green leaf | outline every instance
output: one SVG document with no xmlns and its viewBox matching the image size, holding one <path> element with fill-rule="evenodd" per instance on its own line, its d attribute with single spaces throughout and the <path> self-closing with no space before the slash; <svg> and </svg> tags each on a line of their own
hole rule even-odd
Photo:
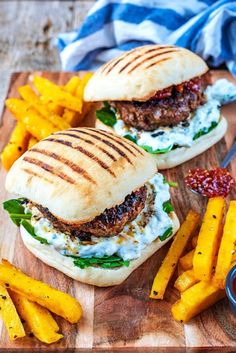
<svg viewBox="0 0 236 353">
<path fill-rule="evenodd" d="M 164 202 L 163 205 L 163 211 L 169 214 L 170 212 L 174 211 L 174 209 L 169 199 L 168 201 Z"/>
<path fill-rule="evenodd" d="M 42 244 L 49 244 L 47 240 L 46 239 L 36 235 L 34 231 L 34 227 L 27 221 L 25 220 L 21 220 L 20 224 L 21 224 L 32 237 L 37 240 Z"/>
<path fill-rule="evenodd" d="M 104 107 L 99 110 L 96 111 L 96 117 L 106 125 L 111 127 L 114 126 L 117 121 L 116 114 L 114 110 L 111 107 L 108 102 L 104 102 Z"/>
<path fill-rule="evenodd" d="M 159 237 L 160 240 L 163 241 L 172 235 L 173 231 L 173 228 L 171 227 L 167 229 L 162 236 Z"/>
<path fill-rule="evenodd" d="M 178 187 L 178 183 L 176 182 L 171 181 L 167 181 L 167 182 L 170 187 L 174 187 L 177 188 Z"/>
<path fill-rule="evenodd" d="M 124 266 L 128 267 L 130 262 L 128 261 L 124 261 L 118 256 L 105 256 L 101 258 L 96 257 L 88 258 L 83 258 L 72 256 L 70 256 L 74 258 L 74 265 L 81 268 L 82 269 L 89 267 L 94 266 L 105 268 L 114 268 Z"/>
<path fill-rule="evenodd" d="M 125 138 L 135 143 L 137 143 L 137 138 L 130 135 L 131 134 L 127 134 L 123 136 Z"/>
<path fill-rule="evenodd" d="M 153 150 L 154 149 L 150 146 L 146 145 L 138 145 L 142 148 L 148 152 L 152 154 L 163 154 L 168 152 L 172 150 L 173 149 L 173 145 L 168 146 L 168 147 L 163 149 L 159 149 Z"/>
<path fill-rule="evenodd" d="M 199 131 L 194 135 L 193 140 L 195 140 L 202 136 L 207 134 L 212 130 L 218 125 L 218 122 L 212 122 L 209 128 L 204 128 Z"/>
<path fill-rule="evenodd" d="M 23 199 L 12 199 L 4 202 L 3 203 L 3 208 L 8 212 L 11 219 L 12 219 L 13 223 L 19 226 L 20 224 L 21 219 L 29 219 L 33 216 L 29 213 L 25 214 L 25 210 L 22 204 Z"/>
<path fill-rule="evenodd" d="M 164 184 L 168 184 L 170 187 L 174 187 L 177 188 L 178 187 L 178 183 L 173 181 L 168 181 L 164 176 Z"/>
</svg>

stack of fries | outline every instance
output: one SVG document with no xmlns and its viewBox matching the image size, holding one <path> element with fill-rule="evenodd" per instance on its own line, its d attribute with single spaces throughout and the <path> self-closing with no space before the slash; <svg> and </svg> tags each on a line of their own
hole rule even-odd
<svg viewBox="0 0 236 353">
<path fill-rule="evenodd" d="M 10 98 L 5 101 L 6 105 L 17 121 L 16 125 L 12 133 L 9 141 L 2 153 L 1 157 L 4 168 L 8 171 L 12 165 L 26 150 L 30 148 L 40 140 L 59 130 L 64 130 L 69 128 L 78 126 L 90 108 L 90 104 L 83 102 L 83 97 L 84 89 L 88 81 L 91 77 L 92 73 L 87 73 L 81 78 L 77 76 L 72 77 L 65 86 L 59 86 L 45 78 L 40 76 L 34 76 L 32 80 L 33 88 L 28 84 L 19 88 L 19 92 L 22 99 Z"/>
<path fill-rule="evenodd" d="M 230 201 L 226 218 L 224 224 L 225 200 L 223 197 L 215 197 L 209 199 L 206 211 L 198 235 L 195 234 L 200 221 L 200 215 L 190 209 L 186 219 L 180 228 L 154 280 L 151 292 L 150 297 L 154 299 L 163 299 L 168 284 L 176 268 L 178 269 L 178 277 L 173 286 L 180 292 L 180 298 L 172 307 L 172 314 L 176 321 L 187 322 L 196 315 L 209 307 L 225 296 L 225 283 L 228 271 L 236 264 L 236 201 Z M 182 256 L 189 243 L 192 249 L 183 256 Z"/>
<path fill-rule="evenodd" d="M 71 323 L 77 323 L 81 317 L 82 311 L 80 304 L 76 299 L 65 293 L 55 289 L 40 281 L 34 279 L 26 275 L 4 259 L 0 265 L 0 312 L 11 340 L 15 340 L 26 336 L 25 329 L 22 323 L 23 319 L 25 324 L 32 334 L 41 341 L 48 344 L 54 343 L 63 338 L 62 334 L 58 333 L 59 327 L 57 323 L 50 312 L 55 313 Z"/>
</svg>

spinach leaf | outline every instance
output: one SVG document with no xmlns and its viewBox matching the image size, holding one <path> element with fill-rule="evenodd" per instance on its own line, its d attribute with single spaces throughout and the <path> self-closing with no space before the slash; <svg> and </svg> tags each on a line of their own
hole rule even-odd
<svg viewBox="0 0 236 353">
<path fill-rule="evenodd" d="M 21 224 L 32 237 L 37 240 L 42 244 L 49 244 L 47 240 L 46 239 L 36 235 L 34 231 L 34 227 L 27 221 L 25 220 L 21 220 L 20 224 Z"/>
<path fill-rule="evenodd" d="M 130 262 L 128 261 L 124 261 L 123 259 L 118 256 L 105 256 L 101 258 L 96 257 L 88 258 L 83 258 L 72 256 L 74 259 L 74 265 L 82 269 L 89 267 L 94 266 L 105 268 L 114 268 L 124 266 L 128 267 Z"/>
<path fill-rule="evenodd" d="M 138 145 L 142 148 L 148 152 L 152 154 L 163 154 L 168 152 L 173 149 L 173 145 L 171 145 L 166 148 L 153 150 L 154 149 L 150 146 L 146 145 Z"/>
<path fill-rule="evenodd" d="M 209 128 L 204 128 L 199 131 L 194 135 L 193 140 L 195 140 L 202 136 L 207 134 L 217 126 L 219 124 L 216 122 L 212 122 Z"/>
<path fill-rule="evenodd" d="M 174 209 L 169 199 L 168 201 L 164 202 L 163 205 L 163 211 L 169 214 L 170 212 L 174 211 Z"/>
<path fill-rule="evenodd" d="M 167 229 L 162 236 L 159 237 L 161 241 L 163 241 L 172 235 L 173 231 L 173 228 L 171 227 Z"/>
<path fill-rule="evenodd" d="M 178 187 L 178 183 L 173 181 L 168 181 L 164 176 L 164 182 L 163 180 L 164 184 L 167 184 L 171 187 L 176 187 L 177 188 Z"/>
<path fill-rule="evenodd" d="M 137 143 L 137 138 L 132 136 L 128 134 L 124 135 L 123 137 L 135 143 Z"/>
<path fill-rule="evenodd" d="M 104 102 L 104 107 L 99 110 L 96 111 L 96 117 L 106 125 L 111 127 L 114 126 L 117 121 L 116 114 L 114 110 L 115 109 L 112 109 L 108 102 Z"/>
<path fill-rule="evenodd" d="M 25 213 L 25 210 L 22 204 L 23 199 L 13 199 L 3 202 L 3 208 L 8 212 L 10 217 L 14 224 L 16 224 L 18 227 L 20 224 L 21 219 L 31 219 L 32 215 L 29 213 Z"/>
</svg>

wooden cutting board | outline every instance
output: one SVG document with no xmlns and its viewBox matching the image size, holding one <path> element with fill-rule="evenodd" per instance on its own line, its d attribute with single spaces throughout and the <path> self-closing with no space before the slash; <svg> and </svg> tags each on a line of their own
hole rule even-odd
<svg viewBox="0 0 236 353">
<path fill-rule="evenodd" d="M 77 297 L 83 306 L 83 317 L 78 325 L 71 325 L 59 317 L 55 317 L 65 337 L 61 342 L 50 346 L 51 350 L 67 348 L 99 348 L 102 352 L 112 349 L 120 352 L 121 348 L 125 348 L 125 352 L 134 351 L 146 352 L 173 351 L 185 351 L 185 347 L 204 347 L 210 350 L 217 346 L 222 353 L 222 347 L 236 347 L 236 320 L 231 314 L 227 300 L 223 300 L 194 319 L 186 325 L 175 322 L 172 317 L 170 311 L 171 304 L 177 300 L 178 296 L 177 292 L 169 286 L 164 301 L 149 300 L 149 294 L 153 278 L 166 252 L 168 245 L 163 248 L 141 266 L 122 284 L 114 287 L 106 288 L 97 288 L 74 281 L 58 271 L 47 266 L 33 256 L 24 246 L 19 235 L 18 229 L 13 225 L 8 216 L 1 208 L 0 213 L 0 252 L 1 258 L 7 258 L 17 266 L 30 275 Z M 201 167 L 208 168 L 219 165 L 236 136 L 236 103 L 223 107 L 223 113 L 229 121 L 229 128 L 226 137 L 216 145 L 198 157 L 176 168 L 163 172 L 169 180 L 175 180 L 179 182 L 179 189 L 172 189 L 172 200 L 177 214 L 182 222 L 188 210 L 192 208 L 202 213 L 205 208 L 206 200 L 187 191 L 183 184 L 183 177 L 190 168 Z M 42 348 L 48 347 L 34 338 L 28 337 L 11 343 L 0 319 L 0 348 L 21 348 Z M 3 110 L 0 132 L 0 150 L 6 144 L 14 124 L 14 120 L 9 112 Z M 13 73 L 7 97 L 18 97 L 17 88 L 28 81 L 30 73 Z M 65 83 L 72 74 L 68 73 L 43 73 L 44 76 L 60 84 Z M 11 196 L 4 190 L 5 171 L 1 167 L 0 174 L 0 203 Z M 233 80 L 225 71 L 212 72 L 213 79 L 220 77 L 226 77 Z M 236 177 L 236 159 L 230 168 Z M 91 123 L 91 117 L 85 123 Z M 236 197 L 232 192 L 231 197 Z"/>
</svg>

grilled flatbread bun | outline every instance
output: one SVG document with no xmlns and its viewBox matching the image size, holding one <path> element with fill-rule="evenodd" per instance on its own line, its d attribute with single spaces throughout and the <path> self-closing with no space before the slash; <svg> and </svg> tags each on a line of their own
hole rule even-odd
<svg viewBox="0 0 236 353">
<path fill-rule="evenodd" d="M 170 45 L 147 45 L 132 50 L 110 61 L 99 68 L 89 81 L 85 89 L 84 98 L 86 101 L 127 100 L 145 101 L 152 97 L 156 91 L 166 88 L 172 85 L 177 85 L 183 82 L 204 74 L 209 70 L 206 64 L 199 56 L 186 49 Z"/>
<path fill-rule="evenodd" d="M 112 133 L 90 128 L 73 128 L 65 131 L 56 133 L 38 143 L 15 162 L 8 174 L 6 181 L 6 188 L 9 192 L 19 195 L 48 208 L 50 212 L 58 218 L 70 224 L 79 224 L 92 220 L 106 209 L 121 204 L 127 195 L 144 185 L 157 171 L 154 158 L 133 143 Z"/>
<path fill-rule="evenodd" d="M 121 267 L 117 269 L 108 269 L 89 267 L 84 269 L 74 266 L 72 258 L 64 256 L 55 250 L 53 246 L 42 244 L 36 240 L 21 226 L 21 236 L 26 247 L 37 257 L 45 263 L 57 269 L 72 278 L 81 282 L 97 286 L 110 286 L 119 284 L 125 280 L 131 273 L 158 250 L 168 241 L 172 238 L 170 237 L 162 242 L 158 239 L 153 242 L 145 248 L 143 250 L 141 256 L 137 259 L 131 261 L 129 267 Z M 179 222 L 177 217 L 173 211 L 171 215 L 173 222 L 173 235 L 179 229 Z"/>
<path fill-rule="evenodd" d="M 177 166 L 197 156 L 205 151 L 218 142 L 225 135 L 227 128 L 227 120 L 223 117 L 222 117 L 217 127 L 207 134 L 199 138 L 195 141 L 191 147 L 180 147 L 173 150 L 169 152 L 164 154 L 154 155 L 157 164 L 157 168 L 160 170 L 172 168 Z M 107 126 L 97 119 L 96 122 L 96 128 L 112 131 L 112 128 Z"/>
</svg>

